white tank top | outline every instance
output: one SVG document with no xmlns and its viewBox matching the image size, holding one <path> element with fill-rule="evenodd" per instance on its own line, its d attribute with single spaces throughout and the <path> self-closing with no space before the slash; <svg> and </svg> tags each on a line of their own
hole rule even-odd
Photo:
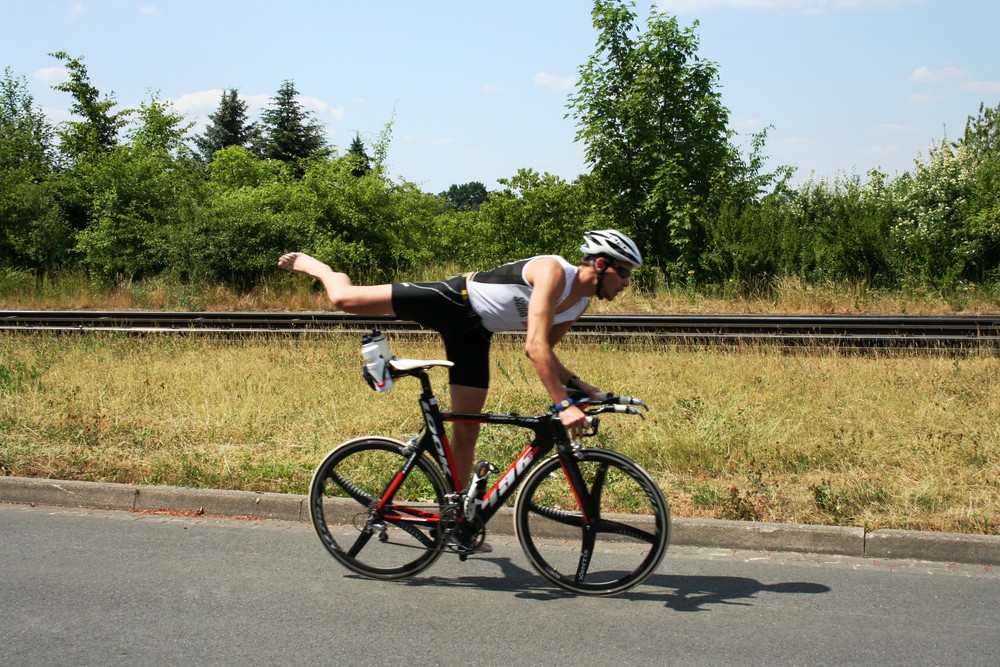
<svg viewBox="0 0 1000 667">
<path fill-rule="evenodd" d="M 472 274 L 466 284 L 471 306 L 481 318 L 486 329 L 494 333 L 527 329 L 528 309 L 532 288 L 524 277 L 525 269 L 530 262 L 541 257 L 555 258 L 562 266 L 565 276 L 565 287 L 556 306 L 557 311 L 569 295 L 578 268 L 557 255 L 543 255 L 506 264 L 491 270 Z M 589 303 L 589 298 L 583 298 L 565 311 L 555 313 L 554 325 L 576 320 L 583 312 Z"/>
</svg>

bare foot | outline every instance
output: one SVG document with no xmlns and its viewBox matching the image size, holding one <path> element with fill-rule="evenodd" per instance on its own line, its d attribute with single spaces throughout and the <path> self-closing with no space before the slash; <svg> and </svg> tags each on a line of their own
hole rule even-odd
<svg viewBox="0 0 1000 667">
<path fill-rule="evenodd" d="M 292 272 L 318 278 L 323 274 L 331 271 L 330 267 L 318 260 L 304 253 L 298 252 L 291 252 L 280 257 L 277 264 L 279 268 Z"/>
</svg>

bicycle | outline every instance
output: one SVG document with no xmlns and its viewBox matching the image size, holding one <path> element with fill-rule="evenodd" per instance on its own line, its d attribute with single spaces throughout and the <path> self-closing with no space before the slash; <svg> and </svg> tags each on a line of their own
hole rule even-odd
<svg viewBox="0 0 1000 667">
<path fill-rule="evenodd" d="M 486 525 L 520 487 L 514 507 L 514 532 L 532 566 L 551 583 L 578 594 L 612 595 L 638 585 L 656 569 L 665 554 L 670 534 L 669 508 L 660 488 L 647 472 L 628 457 L 606 449 L 587 447 L 571 440 L 554 411 L 536 415 L 442 412 L 427 373 L 434 367 L 451 367 L 451 361 L 392 358 L 387 364 L 393 380 L 414 376 L 421 384 L 420 406 L 424 426 L 407 442 L 380 436 L 367 436 L 347 441 L 329 452 L 316 469 L 309 488 L 310 517 L 322 542 L 335 559 L 354 573 L 386 581 L 412 576 L 431 566 L 447 550 L 464 560 L 484 542 Z M 513 426 L 533 431 L 534 437 L 489 490 L 488 479 L 498 469 L 486 460 L 476 464 L 470 488 L 462 489 L 456 475 L 444 423 L 464 421 Z M 577 390 L 569 395 L 592 418 L 586 437 L 597 435 L 600 413 L 641 415 L 642 400 L 609 394 L 594 402 Z M 568 549 L 567 542 L 579 539 L 579 549 Z M 607 508 L 629 511 L 613 515 Z"/>
</svg>

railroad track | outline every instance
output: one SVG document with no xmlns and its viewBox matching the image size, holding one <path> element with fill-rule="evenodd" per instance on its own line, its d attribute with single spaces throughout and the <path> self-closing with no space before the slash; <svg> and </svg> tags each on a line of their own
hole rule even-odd
<svg viewBox="0 0 1000 667">
<path fill-rule="evenodd" d="M 921 316 L 655 315 L 584 315 L 573 328 L 572 335 L 600 338 L 644 338 L 653 342 L 702 345 L 735 344 L 825 345 L 861 349 L 892 348 L 1000 348 L 1000 318 L 1000 314 L 984 316 Z M 424 334 L 429 332 L 415 323 L 388 317 L 368 317 L 322 312 L 297 313 L 281 312 L 151 312 L 129 311 L 0 311 L 0 331 L 105 332 L 156 334 L 168 333 L 237 335 L 256 334 L 293 335 L 339 332 L 356 334 L 375 328 L 402 333 Z"/>
</svg>

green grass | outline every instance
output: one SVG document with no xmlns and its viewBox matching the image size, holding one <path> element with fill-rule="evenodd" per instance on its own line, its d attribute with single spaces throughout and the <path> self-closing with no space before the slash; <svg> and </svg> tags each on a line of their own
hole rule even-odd
<svg viewBox="0 0 1000 667">
<path fill-rule="evenodd" d="M 1000 516 L 1000 359 L 987 353 L 853 355 L 818 349 L 789 352 L 764 347 L 725 351 L 680 349 L 643 343 L 590 345 L 569 338 L 559 350 L 562 360 L 584 378 L 610 390 L 640 396 L 652 407 L 646 419 L 607 415 L 595 443 L 633 457 L 658 480 L 677 515 L 773 521 L 997 533 Z M 0 474 L 8 475 L 304 493 L 317 463 L 334 445 L 356 436 L 378 434 L 405 440 L 419 429 L 415 383 L 403 381 L 387 395 L 371 392 L 359 377 L 359 342 L 352 337 L 329 335 L 295 338 L 136 337 L 107 334 L 61 335 L 0 334 Z M 538 413 L 549 403 L 516 338 L 500 337 L 496 344 L 488 411 Z M 528 440 L 528 432 L 499 425 L 485 428 L 477 453 L 503 467 Z M 402 356 L 437 358 L 443 351 L 432 339 L 392 337 L 393 350 Z M 435 386 L 446 405 L 446 372 L 435 373 Z"/>
</svg>

